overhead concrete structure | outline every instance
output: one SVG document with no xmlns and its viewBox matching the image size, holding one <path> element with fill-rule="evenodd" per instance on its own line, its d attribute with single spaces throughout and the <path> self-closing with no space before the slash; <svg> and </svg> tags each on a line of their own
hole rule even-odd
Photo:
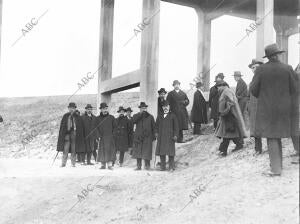
<svg viewBox="0 0 300 224">
<path fill-rule="evenodd" d="M 274 43 L 273 32 L 274 28 L 276 31 L 276 40 L 280 47 L 288 52 L 288 40 L 289 36 L 298 33 L 297 22 L 297 16 L 299 13 L 299 0 L 198 0 L 162 0 L 162 1 L 191 7 L 195 9 L 198 16 L 198 44 L 197 48 L 198 52 L 197 57 L 197 74 L 200 74 L 202 80 L 207 91 L 208 90 L 210 81 L 210 59 L 211 37 L 211 21 L 223 15 L 230 15 L 255 20 L 259 25 L 257 27 L 256 54 L 257 58 L 261 58 L 264 54 L 264 48 L 267 44 Z M 142 13 L 141 21 L 148 19 L 150 23 L 142 32 L 140 69 L 112 79 L 113 28 L 114 10 L 114 0 L 102 0 L 101 5 L 100 39 L 99 60 L 99 67 L 104 66 L 99 70 L 98 77 L 98 95 L 97 100 L 98 106 L 102 100 L 109 103 L 111 94 L 120 91 L 140 86 L 140 100 L 146 102 L 149 106 L 150 113 L 156 115 L 157 107 L 156 99 L 158 83 L 159 33 L 160 15 L 159 17 L 160 4 L 160 0 L 143 0 Z M 283 57 L 283 61 L 288 62 L 287 53 Z M 231 24 L 224 24 L 229 26 Z"/>
</svg>

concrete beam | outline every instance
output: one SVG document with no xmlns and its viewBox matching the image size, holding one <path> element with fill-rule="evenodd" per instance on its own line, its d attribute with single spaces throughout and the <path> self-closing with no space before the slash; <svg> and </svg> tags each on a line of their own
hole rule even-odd
<svg viewBox="0 0 300 224">
<path fill-rule="evenodd" d="M 143 21 L 145 18 L 148 24 L 145 28 L 141 34 L 141 54 L 140 67 L 145 69 L 141 69 L 140 96 L 140 101 L 146 102 L 149 106 L 148 110 L 152 115 L 156 116 L 157 112 L 157 100 L 158 78 L 158 72 L 159 50 L 159 36 L 160 14 L 160 0 L 143 0 L 143 10 L 142 15 Z"/>
<path fill-rule="evenodd" d="M 140 84 L 140 70 L 135 70 L 137 71 L 130 72 L 120 76 L 101 82 L 100 91 L 101 94 L 110 94 L 126 90 L 136 87 L 138 87 Z"/>
</svg>

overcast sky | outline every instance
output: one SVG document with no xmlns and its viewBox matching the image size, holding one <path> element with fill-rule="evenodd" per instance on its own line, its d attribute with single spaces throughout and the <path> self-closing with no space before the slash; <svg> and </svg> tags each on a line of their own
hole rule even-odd
<svg viewBox="0 0 300 224">
<path fill-rule="evenodd" d="M 100 10 L 100 0 L 94 0 L 8 0 L 3 0 L 3 7 L 1 53 L 0 97 L 59 95 L 72 95 L 78 88 L 77 83 L 89 72 L 95 72 L 98 67 L 98 57 Z M 159 87 L 171 88 L 171 84 L 174 79 L 180 79 L 183 89 L 188 89 L 190 83 L 196 75 L 197 65 L 197 17 L 194 9 L 173 4 L 161 2 L 160 21 L 159 83 Z M 211 72 L 211 81 L 218 72 L 223 72 L 230 85 L 235 85 L 232 75 L 234 70 L 240 70 L 244 75 L 244 79 L 248 84 L 253 77 L 247 66 L 255 54 L 255 32 L 245 39 L 236 47 L 236 43 L 246 34 L 245 30 L 252 21 L 229 16 L 224 16 L 212 21 L 211 66 L 215 65 Z M 116 0 L 115 9 L 113 64 L 113 77 L 138 69 L 140 49 L 140 35 L 132 40 L 124 47 L 125 43 L 134 35 L 133 30 L 141 22 L 142 0 Z M 299 61 L 299 35 L 292 35 L 289 42 L 289 62 L 294 68 Z M 29 21 L 40 16 L 46 12 L 36 25 L 12 47 L 13 43 L 22 35 L 22 30 Z M 80 90 L 78 94 L 97 93 L 97 81 L 96 77 Z"/>
</svg>

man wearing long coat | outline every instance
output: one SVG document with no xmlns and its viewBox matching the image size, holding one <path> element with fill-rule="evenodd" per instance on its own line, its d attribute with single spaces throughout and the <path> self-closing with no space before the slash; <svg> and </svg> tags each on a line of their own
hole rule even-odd
<svg viewBox="0 0 300 224">
<path fill-rule="evenodd" d="M 224 77 L 223 73 L 219 73 L 215 78 L 215 82 L 216 84 L 212 87 L 210 88 L 209 99 L 209 106 L 211 109 L 210 115 L 210 119 L 213 119 L 213 124 L 215 129 L 216 129 L 219 118 L 219 113 L 218 109 L 219 101 L 219 92 L 217 86 L 217 82 L 219 82 L 223 80 L 222 77 L 224 78 Z"/>
<path fill-rule="evenodd" d="M 223 140 L 219 147 L 219 150 L 222 156 L 226 156 L 228 147 L 231 139 L 236 145 L 234 151 L 241 149 L 243 146 L 242 139 L 246 137 L 246 131 L 244 122 L 237 99 L 233 90 L 229 88 L 228 83 L 222 81 L 217 84 L 220 92 L 219 105 L 220 120 L 216 129 L 215 134 L 218 138 L 222 138 Z"/>
<path fill-rule="evenodd" d="M 134 125 L 132 121 L 132 115 L 131 117 L 132 111 L 132 110 L 129 106 L 126 110 L 126 116 L 128 120 L 129 126 L 129 131 L 130 129 L 129 135 L 129 139 L 128 146 L 130 150 L 130 154 L 132 153 L 131 150 L 132 152 L 133 143 L 133 139 Z"/>
<path fill-rule="evenodd" d="M 83 155 L 82 161 L 85 162 L 85 156 L 86 154 L 87 160 L 87 165 L 93 165 L 91 162 L 91 157 L 93 153 L 96 161 L 96 157 L 97 158 L 94 151 L 96 151 L 95 148 L 97 136 L 96 121 L 96 117 L 97 116 L 93 115 L 92 110 L 93 108 L 91 104 L 87 104 L 85 108 L 86 111 L 85 112 L 81 117 L 83 122 L 85 134 L 86 153 Z"/>
<path fill-rule="evenodd" d="M 142 163 L 142 159 L 144 160 L 145 164 L 145 169 L 148 170 L 150 169 L 150 161 L 152 158 L 152 148 L 153 142 L 155 139 L 155 123 L 154 118 L 151 114 L 147 112 L 147 107 L 148 107 L 145 102 L 141 102 L 139 106 L 140 110 L 140 112 L 134 115 L 132 119 L 133 123 L 137 126 L 136 127 L 134 134 L 133 143 L 133 150 L 132 157 L 137 160 L 137 166 L 136 170 L 141 170 Z"/>
<path fill-rule="evenodd" d="M 179 132 L 178 143 L 182 143 L 183 141 L 183 130 L 188 130 L 188 122 L 189 118 L 188 117 L 188 113 L 186 108 L 189 104 L 189 100 L 186 94 L 181 90 L 180 89 L 180 83 L 178 80 L 174 80 L 173 84 L 174 90 L 168 93 L 167 100 L 170 104 L 170 109 L 176 116 L 178 120 L 179 128 Z"/>
<path fill-rule="evenodd" d="M 169 170 L 171 171 L 175 170 L 174 158 L 175 156 L 175 143 L 178 137 L 179 131 L 178 122 L 176 117 L 171 111 L 170 113 L 170 109 L 168 101 L 165 101 L 163 105 L 164 114 L 161 114 L 157 116 L 156 123 L 156 128 L 155 130 L 157 138 L 156 155 L 160 156 L 161 166 L 161 171 L 167 170 L 166 169 L 166 156 L 168 156 L 169 166 Z"/>
<path fill-rule="evenodd" d="M 98 152 L 98 162 L 101 162 L 101 168 L 99 169 L 104 169 L 106 168 L 106 164 L 108 165 L 108 169 L 113 169 L 113 163 L 116 159 L 116 151 L 114 138 L 116 127 L 116 122 L 114 116 L 110 115 L 108 112 L 108 107 L 106 103 L 101 103 L 100 106 L 100 110 L 101 110 L 100 114 L 97 118 L 96 126 L 98 130 L 100 141 Z"/>
<path fill-rule="evenodd" d="M 256 69 L 255 74 L 251 83 L 250 88 L 251 93 L 258 99 L 257 106 L 255 133 L 257 133 L 259 137 L 263 137 L 267 138 L 267 142 L 270 160 L 271 171 L 265 174 L 269 176 L 274 176 L 281 175 L 282 169 L 282 147 L 281 138 L 289 138 L 294 135 L 299 131 L 299 125 L 292 131 L 291 118 L 291 114 L 293 114 L 291 102 L 291 96 L 296 93 L 298 79 L 291 66 L 284 64 L 280 62 L 278 54 L 285 52 L 280 50 L 279 51 L 277 44 L 273 44 L 266 46 L 265 51 L 266 56 L 269 60 L 268 62 L 260 66 Z"/>
<path fill-rule="evenodd" d="M 234 74 L 234 78 L 237 82 L 236 91 L 236 97 L 237 97 L 241 112 L 244 118 L 245 112 L 245 111 L 248 99 L 248 90 L 247 85 L 243 79 L 241 77 L 242 75 L 240 71 L 235 71 Z"/>
<path fill-rule="evenodd" d="M 57 145 L 57 151 L 61 151 L 63 152 L 62 163 L 62 167 L 66 166 L 67 159 L 68 157 L 68 153 L 71 153 L 71 162 L 73 167 L 75 167 L 76 157 L 76 153 L 84 153 L 86 152 L 86 148 L 84 138 L 85 134 L 84 133 L 84 129 L 83 122 L 80 116 L 75 112 L 76 108 L 76 104 L 72 102 L 68 105 L 69 112 L 63 115 L 60 125 L 58 140 Z"/>
<path fill-rule="evenodd" d="M 193 103 L 191 114 L 191 119 L 194 124 L 194 134 L 197 135 L 201 135 L 201 124 L 207 124 L 208 120 L 207 117 L 207 112 L 206 101 L 203 95 L 202 89 L 203 91 L 203 85 L 201 82 L 197 82 L 196 85 L 197 90 L 196 91 L 194 94 L 194 98 Z"/>
</svg>

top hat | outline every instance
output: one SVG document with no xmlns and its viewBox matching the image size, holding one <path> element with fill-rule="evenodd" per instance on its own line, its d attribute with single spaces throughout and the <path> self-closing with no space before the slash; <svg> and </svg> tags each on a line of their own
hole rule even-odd
<svg viewBox="0 0 300 224">
<path fill-rule="evenodd" d="M 131 108 L 132 107 L 128 107 L 126 110 L 126 112 L 131 111 L 129 112 L 133 112 Z"/>
<path fill-rule="evenodd" d="M 265 56 L 262 57 L 264 58 L 269 57 L 271 56 L 285 52 L 285 51 L 279 49 L 278 45 L 275 43 L 273 44 L 267 45 L 265 48 Z"/>
<path fill-rule="evenodd" d="M 252 58 L 252 62 L 247 66 L 250 68 L 254 65 L 258 64 L 259 65 L 263 64 L 263 62 L 259 60 L 253 59 Z"/>
<path fill-rule="evenodd" d="M 119 113 L 119 112 L 123 110 L 125 113 L 126 109 L 122 106 L 120 106 L 117 112 Z"/>
<path fill-rule="evenodd" d="M 93 109 L 92 105 L 91 104 L 87 104 L 85 108 L 86 109 Z"/>
<path fill-rule="evenodd" d="M 148 106 L 145 102 L 141 102 L 139 106 L 137 107 L 140 108 L 148 107 Z"/>
<path fill-rule="evenodd" d="M 68 108 L 77 108 L 76 104 L 74 102 L 70 102 L 68 106 Z"/>
<path fill-rule="evenodd" d="M 196 88 L 202 87 L 203 85 L 203 83 L 201 82 L 197 82 L 196 84 Z"/>
<path fill-rule="evenodd" d="M 175 86 L 173 85 L 180 84 L 178 85 L 182 84 L 177 80 L 174 80 L 172 85 Z"/>
<path fill-rule="evenodd" d="M 241 77 L 242 75 L 240 71 L 234 71 L 234 75 L 233 76 Z"/>
<path fill-rule="evenodd" d="M 169 106 L 169 102 L 166 100 L 164 100 L 162 104 L 162 108 L 163 107 Z"/>
<path fill-rule="evenodd" d="M 158 94 L 165 93 L 166 95 L 167 91 L 164 89 L 166 88 L 162 88 L 158 90 Z"/>
<path fill-rule="evenodd" d="M 105 103 L 101 103 L 99 109 L 107 108 L 109 106 Z"/>
</svg>

